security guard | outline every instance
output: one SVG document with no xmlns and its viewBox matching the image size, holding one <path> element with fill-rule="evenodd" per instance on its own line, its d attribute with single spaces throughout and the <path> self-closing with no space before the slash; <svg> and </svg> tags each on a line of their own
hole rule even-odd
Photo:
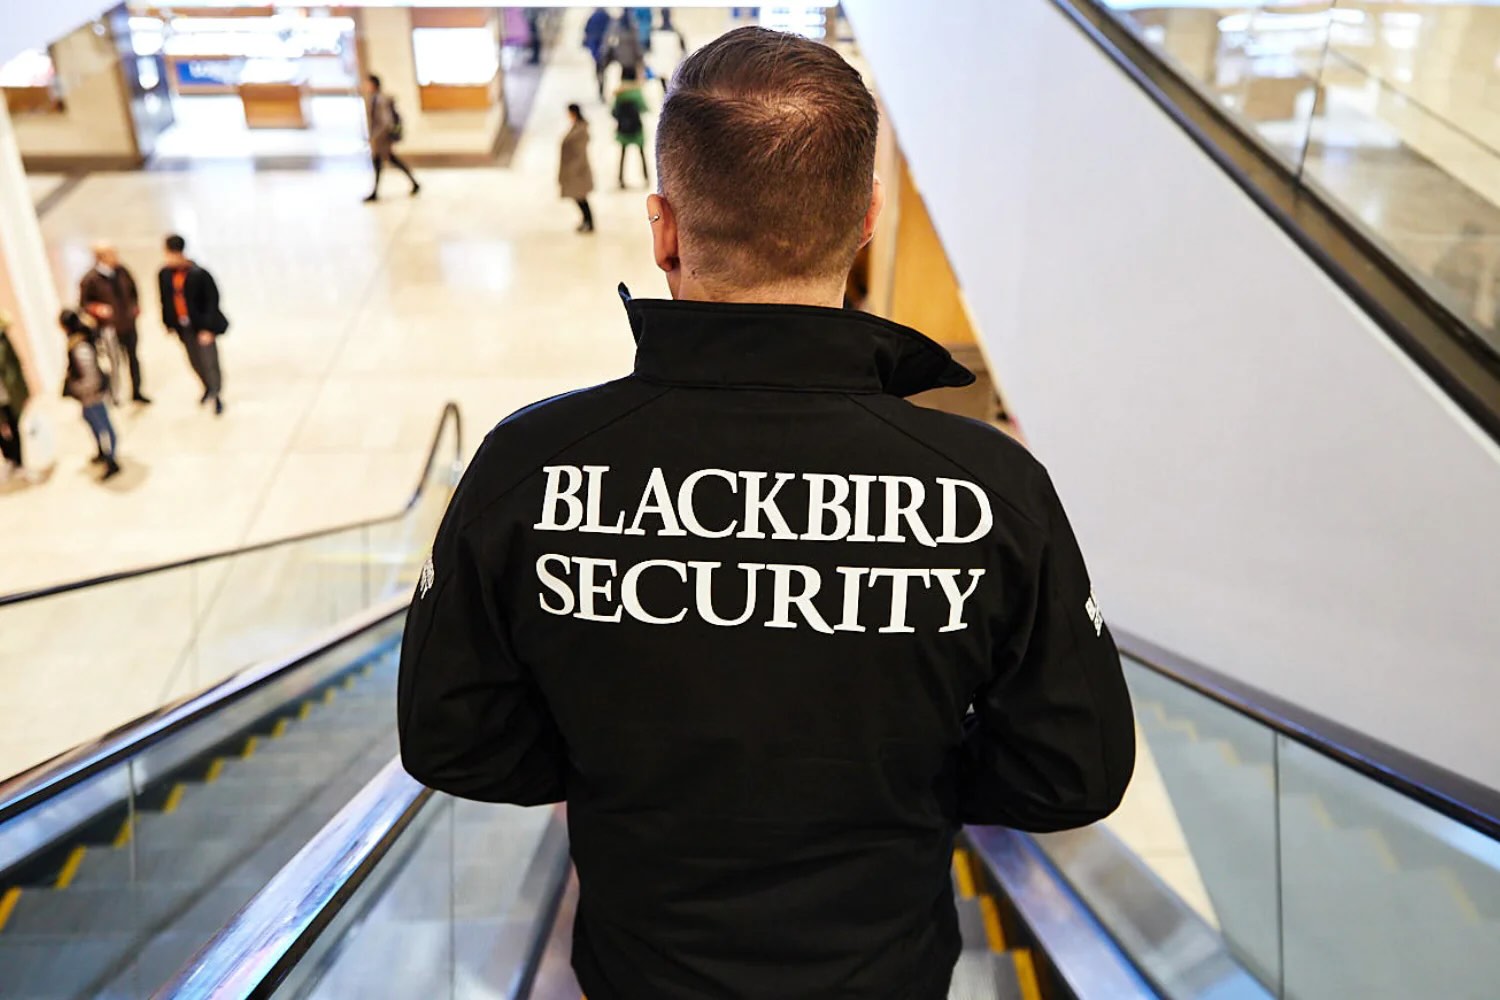
<svg viewBox="0 0 1500 1000">
<path fill-rule="evenodd" d="M 902 397 L 974 378 L 939 346 L 911 329 L 838 307 L 852 258 L 872 233 L 884 199 L 873 169 L 878 111 L 860 76 L 829 47 L 792 36 L 744 27 L 697 51 L 676 73 L 657 128 L 661 194 L 648 197 L 647 216 L 672 301 L 626 301 L 638 353 L 633 375 L 528 407 L 496 426 L 477 454 L 444 519 L 409 615 L 401 668 L 399 718 L 404 764 L 424 784 L 462 797 L 527 805 L 566 801 L 580 891 L 572 962 L 590 1000 L 701 1000 L 707 998 L 934 1000 L 945 996 L 960 943 L 948 871 L 956 831 L 965 822 L 1050 831 L 1095 822 L 1116 808 L 1134 768 L 1134 726 L 1116 650 L 1094 600 L 1082 558 L 1046 471 L 1021 447 L 988 426 L 910 405 Z"/>
</svg>

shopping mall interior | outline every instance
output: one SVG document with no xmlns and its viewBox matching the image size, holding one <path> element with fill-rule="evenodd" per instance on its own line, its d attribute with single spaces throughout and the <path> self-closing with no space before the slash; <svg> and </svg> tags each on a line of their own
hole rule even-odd
<svg viewBox="0 0 1500 1000">
<path fill-rule="evenodd" d="M 828 45 L 858 70 L 881 109 L 875 162 L 886 209 L 848 276 L 844 307 L 921 331 L 977 377 L 909 400 L 990 427 L 1044 464 L 1089 565 L 1088 618 L 1109 621 L 1134 709 L 1136 770 L 1118 810 L 1094 824 L 1049 833 L 973 824 L 957 832 L 950 881 L 962 940 L 948 995 L 967 998 L 1488 999 L 1500 995 L 1500 669 L 1500 7 L 1478 0 L 967 0 L 651 8 L 412 2 L 318 4 L 53 0 L 0 5 L 0 705 L 0 998 L 439 997 L 576 1000 L 572 929 L 589 896 L 571 862 L 567 808 L 475 802 L 418 784 L 400 763 L 395 705 L 407 607 L 432 585 L 429 551 L 464 471 L 495 425 L 536 402 L 630 375 L 638 357 L 622 296 L 669 296 L 653 247 L 656 124 L 680 62 L 730 30 L 756 24 Z M 210 275 L 224 326 L 199 340 L 171 325 L 194 295 L 182 274 Z M 894 983 L 882 994 L 839 988 L 812 998 L 928 1000 Z M 140 317 L 132 334 L 99 304 L 100 288 Z M 584 206 L 567 178 L 570 155 L 592 168 Z M 681 996 L 769 997 L 731 982 Z M 640 49 L 641 80 L 625 79 L 622 39 Z M 620 138 L 633 121 L 645 131 L 641 156 Z M 573 147 L 572 104 L 589 130 Z M 197 269 L 174 264 L 172 233 Z"/>
</svg>

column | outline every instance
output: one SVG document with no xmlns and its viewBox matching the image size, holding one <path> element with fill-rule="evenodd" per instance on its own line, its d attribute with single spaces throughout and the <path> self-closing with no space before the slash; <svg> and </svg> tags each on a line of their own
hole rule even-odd
<svg viewBox="0 0 1500 1000">
<path fill-rule="evenodd" d="M 27 465 L 48 464 L 53 460 L 50 423 L 63 374 L 64 342 L 56 321 L 61 307 L 51 272 L 39 224 L 24 171 L 14 129 L 4 102 L 0 100 L 0 306 L 12 319 L 9 336 L 22 362 L 31 396 L 22 425 L 28 436 Z"/>
</svg>

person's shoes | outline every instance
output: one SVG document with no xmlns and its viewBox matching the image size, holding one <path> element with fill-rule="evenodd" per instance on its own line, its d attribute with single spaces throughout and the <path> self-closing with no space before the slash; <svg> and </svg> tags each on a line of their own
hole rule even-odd
<svg viewBox="0 0 1500 1000">
<path fill-rule="evenodd" d="M 366 203 L 370 203 L 378 201 L 378 193 L 373 192 L 362 200 Z"/>
<path fill-rule="evenodd" d="M 214 400 L 214 411 L 216 416 L 220 416 L 224 413 L 225 407 L 221 398 L 216 397 Z"/>
<path fill-rule="evenodd" d="M 100 465 L 108 464 L 109 460 L 102 452 L 90 460 L 91 464 Z"/>
<path fill-rule="evenodd" d="M 418 182 L 413 182 L 410 193 L 413 198 L 421 193 L 421 186 Z"/>
<path fill-rule="evenodd" d="M 626 184 L 622 179 L 619 183 L 619 190 L 624 191 L 628 189 Z"/>
<path fill-rule="evenodd" d="M 143 405 L 149 405 L 153 402 L 150 398 L 138 392 L 132 396 L 132 400 L 136 403 Z"/>
<path fill-rule="evenodd" d="M 114 459 L 107 459 L 104 473 L 101 478 L 101 482 L 111 479 L 122 471 L 120 465 Z"/>
<path fill-rule="evenodd" d="M 212 393 L 206 390 L 200 398 L 200 406 L 207 404 L 212 397 Z"/>
<path fill-rule="evenodd" d="M 584 223 L 577 227 L 576 232 L 580 234 L 589 234 L 594 232 L 594 227 L 592 224 Z"/>
</svg>

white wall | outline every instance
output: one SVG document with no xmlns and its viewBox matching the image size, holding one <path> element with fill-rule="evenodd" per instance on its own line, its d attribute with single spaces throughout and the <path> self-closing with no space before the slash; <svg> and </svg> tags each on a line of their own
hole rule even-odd
<svg viewBox="0 0 1500 1000">
<path fill-rule="evenodd" d="M 1190 657 L 1495 787 L 1500 787 L 1500 745 L 1491 728 L 1500 687 L 1500 453 L 1234 184 L 1048 0 L 946 0 L 913 17 L 906 5 L 848 0 L 845 4 L 929 208 L 956 265 L 994 367 L 1034 448 L 1052 471 L 1091 564 L 1101 602 L 1112 621 Z"/>
</svg>

